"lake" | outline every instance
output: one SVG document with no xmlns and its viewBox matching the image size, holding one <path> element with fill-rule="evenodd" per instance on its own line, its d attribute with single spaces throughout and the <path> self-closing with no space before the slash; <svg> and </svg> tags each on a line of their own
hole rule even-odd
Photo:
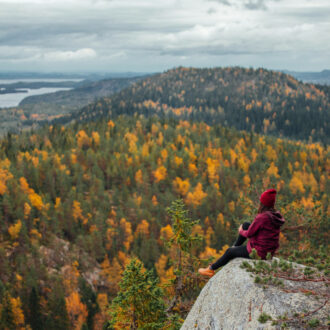
<svg viewBox="0 0 330 330">
<path fill-rule="evenodd" d="M 59 91 L 71 90 L 72 88 L 54 87 L 50 88 L 49 87 L 45 88 L 33 89 L 24 88 L 20 88 L 28 91 L 25 93 L 16 93 L 0 94 L 0 108 L 13 107 L 17 107 L 22 100 L 26 97 L 34 95 L 39 95 L 43 94 L 52 93 Z M 74 81 L 78 82 L 84 79 L 15 79 L 11 80 L 7 79 L 0 79 L 0 84 L 10 84 L 18 82 L 57 82 Z"/>
</svg>

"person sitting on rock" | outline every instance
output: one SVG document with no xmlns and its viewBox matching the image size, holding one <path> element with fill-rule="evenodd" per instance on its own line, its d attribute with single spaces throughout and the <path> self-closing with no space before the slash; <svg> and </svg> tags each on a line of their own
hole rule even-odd
<svg viewBox="0 0 330 330">
<path fill-rule="evenodd" d="M 280 227 L 284 224 L 285 220 L 279 212 L 274 209 L 276 194 L 276 189 L 269 189 L 262 193 L 260 197 L 260 203 L 257 215 L 252 223 L 246 222 L 241 225 L 238 230 L 239 234 L 237 239 L 233 246 L 227 249 L 225 253 L 215 263 L 210 264 L 208 268 L 201 268 L 197 271 L 202 275 L 211 277 L 215 274 L 215 270 L 227 264 L 231 260 L 238 257 L 245 258 L 250 258 L 249 256 L 253 249 L 255 249 L 260 258 L 265 259 L 268 253 L 274 254 L 279 246 Z M 249 239 L 247 245 L 242 245 L 247 239 Z"/>
</svg>

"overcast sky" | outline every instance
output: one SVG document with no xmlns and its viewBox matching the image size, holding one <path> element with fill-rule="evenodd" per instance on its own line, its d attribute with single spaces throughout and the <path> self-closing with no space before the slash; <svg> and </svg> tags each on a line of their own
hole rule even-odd
<svg viewBox="0 0 330 330">
<path fill-rule="evenodd" d="M 113 72 L 120 71 L 151 72 L 162 71 L 178 66 L 212 67 L 217 66 L 228 66 L 263 67 L 271 69 L 286 69 L 300 71 L 319 71 L 330 68 L 330 0 L 325 0 L 0 0 L 0 71 L 61 71 L 65 72 L 91 71 Z"/>
</svg>

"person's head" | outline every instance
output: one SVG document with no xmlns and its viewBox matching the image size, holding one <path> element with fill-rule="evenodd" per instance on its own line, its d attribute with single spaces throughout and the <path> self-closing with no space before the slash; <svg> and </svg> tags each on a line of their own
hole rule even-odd
<svg viewBox="0 0 330 330">
<path fill-rule="evenodd" d="M 258 208 L 258 213 L 262 213 L 268 211 L 272 211 L 276 210 L 274 209 L 276 198 L 276 190 L 274 189 L 269 189 L 262 193 L 259 199 L 260 201 L 259 210 Z"/>
</svg>

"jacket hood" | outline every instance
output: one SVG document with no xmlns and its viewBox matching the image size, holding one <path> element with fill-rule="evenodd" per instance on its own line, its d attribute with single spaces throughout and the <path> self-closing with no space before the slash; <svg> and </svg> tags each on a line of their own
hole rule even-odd
<svg viewBox="0 0 330 330">
<path fill-rule="evenodd" d="M 276 211 L 269 211 L 267 212 L 266 212 L 270 219 L 273 224 L 280 227 L 281 226 L 285 223 L 285 219 L 283 217 L 280 212 Z"/>
</svg>

